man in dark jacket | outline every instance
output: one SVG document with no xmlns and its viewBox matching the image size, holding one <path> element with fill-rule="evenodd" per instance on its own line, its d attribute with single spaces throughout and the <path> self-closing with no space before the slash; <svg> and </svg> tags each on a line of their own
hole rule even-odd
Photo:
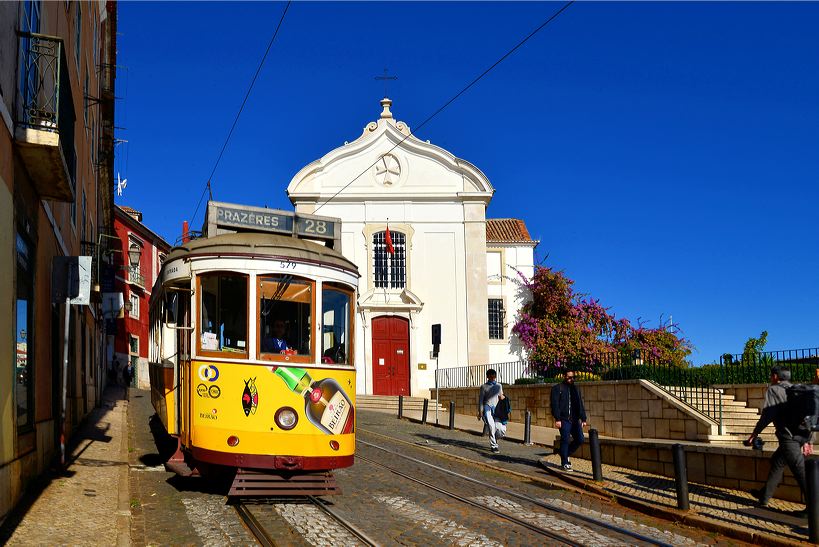
<svg viewBox="0 0 819 547">
<path fill-rule="evenodd" d="M 587 418 L 580 390 L 574 384 L 575 373 L 571 370 L 564 373 L 564 379 L 562 383 L 553 386 L 550 399 L 552 414 L 555 420 L 555 427 L 559 429 L 561 438 L 560 451 L 562 470 L 571 471 L 572 467 L 569 456 L 581 446 L 584 440 L 583 429 L 587 424 Z"/>
<path fill-rule="evenodd" d="M 784 468 L 788 465 L 803 494 L 806 494 L 805 467 L 804 456 L 813 452 L 809 439 L 798 434 L 798 416 L 789 416 L 786 411 L 787 395 L 786 389 L 790 386 L 791 373 L 788 368 L 775 366 L 771 370 L 771 384 L 766 391 L 762 413 L 754 430 L 745 442 L 746 446 L 752 445 L 754 440 L 769 423 L 773 422 L 779 446 L 772 456 L 770 462 L 770 470 L 765 486 L 761 489 L 750 491 L 758 500 L 759 506 L 766 506 L 783 477 Z"/>
</svg>

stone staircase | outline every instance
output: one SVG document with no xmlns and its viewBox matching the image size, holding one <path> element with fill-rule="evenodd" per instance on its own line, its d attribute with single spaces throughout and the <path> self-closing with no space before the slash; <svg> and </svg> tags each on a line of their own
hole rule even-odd
<svg viewBox="0 0 819 547">
<path fill-rule="evenodd" d="M 723 435 L 710 435 L 708 441 L 715 444 L 735 444 L 740 443 L 750 435 L 760 416 L 760 411 L 755 408 L 749 408 L 745 402 L 735 400 L 735 396 L 722 394 L 722 413 Z M 716 389 L 710 388 L 685 388 L 662 386 L 663 389 L 673 394 L 679 399 L 698 410 L 704 414 L 718 417 L 719 397 Z M 775 443 L 776 439 L 773 425 L 771 424 L 764 429 L 760 436 L 766 443 Z"/>
<path fill-rule="evenodd" d="M 375 411 L 396 414 L 398 413 L 399 400 L 398 396 L 366 395 L 356 394 L 356 409 Z M 409 397 L 405 396 L 403 400 L 403 412 L 412 411 L 422 412 L 424 398 L 418 397 Z M 436 404 L 438 405 L 439 412 L 445 411 L 444 407 L 437 403 L 434 399 L 430 399 L 428 407 L 428 416 L 434 416 Z"/>
</svg>

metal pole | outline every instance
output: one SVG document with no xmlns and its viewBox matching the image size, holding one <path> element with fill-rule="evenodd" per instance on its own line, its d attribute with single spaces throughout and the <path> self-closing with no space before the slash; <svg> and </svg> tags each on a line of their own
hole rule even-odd
<svg viewBox="0 0 819 547">
<path fill-rule="evenodd" d="M 426 425 L 427 421 L 428 409 L 429 399 L 425 398 L 423 402 L 422 419 L 422 424 Z"/>
<path fill-rule="evenodd" d="M 689 510 L 689 501 L 687 475 L 686 458 L 684 448 L 681 444 L 674 444 L 672 449 L 676 488 L 678 508 L 682 510 Z"/>
<path fill-rule="evenodd" d="M 525 412 L 525 418 L 524 441 L 524 445 L 528 446 L 532 445 L 531 438 L 531 412 L 527 409 Z"/>
<path fill-rule="evenodd" d="M 590 429 L 589 434 L 590 450 L 593 475 L 593 480 L 597 481 L 602 480 L 602 468 L 600 444 L 598 430 L 596 429 Z"/>
<path fill-rule="evenodd" d="M 435 419 L 436 427 L 439 423 L 439 414 L 440 399 L 439 392 L 439 367 L 438 365 L 439 359 L 436 355 L 436 372 L 435 377 L 436 403 L 435 407 L 436 417 Z"/>
<path fill-rule="evenodd" d="M 455 427 L 455 403 L 454 401 L 450 401 L 449 406 L 449 429 L 454 431 Z"/>
<path fill-rule="evenodd" d="M 812 457 L 805 460 L 807 489 L 806 498 L 806 509 L 808 517 L 809 541 L 814 544 L 819 543 L 819 458 Z"/>
<path fill-rule="evenodd" d="M 403 395 L 399 395 L 398 400 L 398 419 L 402 419 L 403 417 Z"/>
<path fill-rule="evenodd" d="M 65 308 L 63 360 L 62 381 L 62 391 L 61 422 L 60 446 L 61 454 L 61 467 L 65 467 L 66 458 L 65 457 L 66 416 L 67 386 L 67 377 L 69 354 L 70 298 L 66 296 Z"/>
</svg>

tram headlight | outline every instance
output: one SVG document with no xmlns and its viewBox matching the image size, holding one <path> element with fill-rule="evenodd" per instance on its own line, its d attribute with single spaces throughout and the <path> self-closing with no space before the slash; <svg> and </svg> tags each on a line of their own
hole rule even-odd
<svg viewBox="0 0 819 547">
<path fill-rule="evenodd" d="M 275 415 L 275 421 L 278 426 L 279 427 L 284 430 L 290 430 L 294 428 L 298 421 L 298 415 L 294 409 L 290 407 L 283 407 L 278 409 Z"/>
<path fill-rule="evenodd" d="M 227 440 L 227 444 L 232 447 L 236 447 L 239 443 L 239 439 L 236 435 L 231 435 Z"/>
</svg>

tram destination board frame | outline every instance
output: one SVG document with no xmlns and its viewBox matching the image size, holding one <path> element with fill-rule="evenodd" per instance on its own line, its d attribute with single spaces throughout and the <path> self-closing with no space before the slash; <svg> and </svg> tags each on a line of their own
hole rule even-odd
<svg viewBox="0 0 819 547">
<path fill-rule="evenodd" d="M 206 221 L 202 231 L 206 237 L 212 237 L 220 234 L 247 231 L 282 234 L 299 238 L 320 240 L 326 243 L 328 247 L 340 251 L 341 239 L 341 221 L 337 218 L 306 214 L 223 202 L 209 201 L 207 205 Z"/>
</svg>

